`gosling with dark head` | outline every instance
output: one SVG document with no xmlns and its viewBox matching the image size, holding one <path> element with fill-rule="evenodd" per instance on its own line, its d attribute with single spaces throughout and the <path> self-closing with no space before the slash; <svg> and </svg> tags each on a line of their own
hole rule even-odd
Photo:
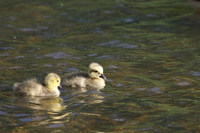
<svg viewBox="0 0 200 133">
<path fill-rule="evenodd" d="M 60 94 L 60 90 L 59 92 L 58 87 L 62 87 L 60 85 L 61 80 L 59 76 L 57 74 L 53 73 L 49 73 L 45 78 L 44 83 L 44 85 L 40 83 L 39 82 L 37 79 L 29 79 L 20 83 L 16 83 L 13 85 L 13 89 L 14 93 L 19 94 L 35 96 L 59 96 Z"/>
<path fill-rule="evenodd" d="M 105 86 L 105 80 L 106 78 L 104 74 L 103 73 L 103 68 L 100 64 L 92 62 L 89 66 L 89 68 L 88 73 L 74 73 L 69 75 L 63 79 L 62 80 L 62 85 L 65 86 L 75 88 L 81 88 L 90 87 L 94 88 L 103 89 Z"/>
</svg>

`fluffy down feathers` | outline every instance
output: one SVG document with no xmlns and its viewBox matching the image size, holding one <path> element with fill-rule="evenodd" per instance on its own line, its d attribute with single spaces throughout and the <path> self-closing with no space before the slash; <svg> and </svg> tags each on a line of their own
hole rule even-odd
<svg viewBox="0 0 200 133">
<path fill-rule="evenodd" d="M 13 90 L 15 93 L 27 95 L 38 96 L 59 96 L 60 94 L 60 90 L 59 92 L 58 87 L 62 87 L 60 85 L 61 80 L 59 76 L 57 74 L 53 73 L 49 73 L 45 78 L 44 83 L 44 85 L 40 83 L 37 79 L 29 79 L 20 83 L 15 83 L 13 86 Z"/>
</svg>

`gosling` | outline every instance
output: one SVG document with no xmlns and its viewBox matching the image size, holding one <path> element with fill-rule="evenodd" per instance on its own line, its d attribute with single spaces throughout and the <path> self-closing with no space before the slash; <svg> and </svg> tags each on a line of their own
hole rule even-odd
<svg viewBox="0 0 200 133">
<path fill-rule="evenodd" d="M 53 73 L 49 73 L 45 78 L 44 83 L 44 85 L 40 83 L 39 83 L 37 79 L 29 79 L 21 83 L 16 83 L 13 85 L 13 89 L 14 93 L 23 94 L 23 95 L 40 96 L 58 96 L 60 95 L 60 91 L 58 89 L 59 86 L 61 88 L 60 84 L 61 80 L 59 76 L 57 74 Z"/>
<path fill-rule="evenodd" d="M 92 62 L 89 66 L 89 68 L 88 73 L 74 73 L 70 75 L 69 75 L 65 78 L 62 80 L 62 85 L 65 86 L 73 88 L 86 88 L 90 87 L 94 88 L 103 89 L 105 86 L 105 80 L 106 78 L 103 73 L 103 68 L 100 64 Z"/>
</svg>

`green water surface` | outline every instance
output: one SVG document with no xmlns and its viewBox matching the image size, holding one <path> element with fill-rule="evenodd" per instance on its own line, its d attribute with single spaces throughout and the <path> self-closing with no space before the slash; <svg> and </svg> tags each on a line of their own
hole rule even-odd
<svg viewBox="0 0 200 133">
<path fill-rule="evenodd" d="M 115 132 L 126 133 L 134 132 L 151 133 L 155 132 L 164 133 L 190 133 L 199 132 L 200 128 L 200 87 L 199 83 L 200 79 L 200 17 L 186 1 L 182 0 L 69 0 L 65 1 L 45 0 L 20 0 L 10 1 L 0 0 L 0 74 L 0 132 L 5 133 L 23 133 L 27 132 L 60 133 L 93 133 L 106 132 L 117 133 Z M 104 68 L 104 73 L 107 78 L 105 88 L 99 92 L 93 90 L 83 93 L 73 94 L 69 94 L 66 88 L 61 91 L 61 96 L 56 98 L 26 97 L 17 97 L 12 94 L 12 86 L 15 82 L 19 82 L 32 77 L 36 77 L 42 80 L 47 73 L 54 72 L 62 77 L 67 73 L 77 71 L 86 71 L 90 62 L 99 62 Z"/>
</svg>

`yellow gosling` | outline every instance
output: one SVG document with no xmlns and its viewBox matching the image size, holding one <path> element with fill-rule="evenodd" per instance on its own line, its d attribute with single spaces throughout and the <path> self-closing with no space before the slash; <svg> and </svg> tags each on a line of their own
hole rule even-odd
<svg viewBox="0 0 200 133">
<path fill-rule="evenodd" d="M 78 88 L 92 87 L 96 88 L 101 89 L 105 87 L 105 80 L 106 78 L 103 73 L 103 68 L 100 64 L 96 63 L 94 63 L 94 62 L 90 64 L 89 67 L 88 73 L 76 73 L 69 75 L 62 80 L 62 85 L 65 86 L 75 88 L 75 87 Z"/>
<path fill-rule="evenodd" d="M 37 79 L 29 79 L 21 83 L 16 83 L 13 85 L 13 89 L 14 93 L 25 94 L 23 95 L 40 96 L 59 96 L 60 94 L 60 90 L 59 92 L 58 87 L 62 87 L 60 85 L 61 80 L 59 76 L 57 74 L 53 73 L 49 73 L 45 78 L 44 83 L 44 85 L 38 82 Z"/>
</svg>

